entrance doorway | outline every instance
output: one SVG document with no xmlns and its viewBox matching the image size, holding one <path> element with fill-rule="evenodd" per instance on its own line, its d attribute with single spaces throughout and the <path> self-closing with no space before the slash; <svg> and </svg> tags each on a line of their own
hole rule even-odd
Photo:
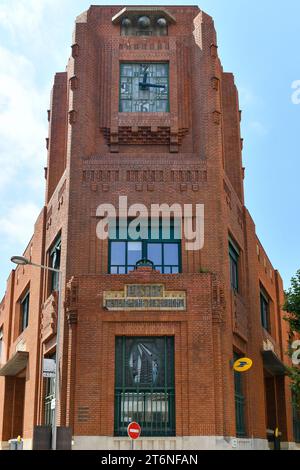
<svg viewBox="0 0 300 470">
<path fill-rule="evenodd" d="M 5 410 L 3 422 L 3 440 L 7 441 L 10 439 L 15 438 L 19 436 L 23 436 L 24 407 L 25 387 L 25 370 L 24 372 L 24 376 L 13 377 L 7 376 L 5 378 L 5 389 L 4 410 Z"/>
<path fill-rule="evenodd" d="M 280 442 L 285 442 L 287 439 L 287 430 L 285 402 L 285 391 L 284 376 L 277 376 L 271 374 L 265 370 L 264 374 L 265 390 L 266 421 L 267 435 L 270 449 L 280 449 Z"/>
</svg>

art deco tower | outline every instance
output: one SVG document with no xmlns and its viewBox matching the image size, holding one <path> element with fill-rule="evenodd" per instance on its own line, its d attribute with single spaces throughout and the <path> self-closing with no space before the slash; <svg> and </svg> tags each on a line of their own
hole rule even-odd
<svg viewBox="0 0 300 470">
<path fill-rule="evenodd" d="M 70 429 L 76 449 L 121 449 L 129 447 L 126 429 L 131 420 L 139 421 L 143 434 L 137 446 L 153 449 L 268 448 L 267 430 L 281 429 L 283 442 L 293 442 L 290 393 L 283 363 L 287 337 L 281 311 L 283 291 L 280 275 L 273 268 L 255 233 L 255 225 L 244 204 L 242 152 L 238 95 L 232 74 L 224 72 L 218 56 L 217 40 L 212 18 L 195 6 L 144 7 L 92 6 L 76 19 L 71 55 L 65 72 L 55 74 L 49 116 L 49 126 L 46 201 L 25 254 L 34 262 L 62 269 L 62 296 L 61 339 L 59 359 L 61 393 L 56 405 L 59 426 Z M 3 443 L 20 433 L 30 448 L 36 425 L 50 425 L 53 419 L 53 379 L 41 379 L 42 358 L 56 358 L 58 279 L 28 266 L 18 268 L 10 276 L 6 295 L 1 305 L 0 318 L 5 346 L 2 355 L 0 408 L 3 418 L 0 422 Z M 148 210 L 152 204 L 204 205 L 204 247 L 200 250 L 186 250 L 186 239 L 178 236 L 176 229 L 184 223 L 172 216 L 170 237 L 166 238 L 162 230 L 163 216 L 157 222 L 158 237 L 133 239 L 126 231 L 127 225 L 119 211 L 119 196 L 126 196 L 128 205 L 143 204 Z M 112 204 L 117 210 L 116 236 L 103 241 L 97 237 L 97 226 L 101 218 L 96 210 L 100 204 Z M 233 359 L 246 356 L 253 360 L 253 367 L 245 374 L 233 373 Z M 9 420 L 11 389 L 19 412 Z M 27 297 L 29 321 L 21 326 Z"/>
</svg>

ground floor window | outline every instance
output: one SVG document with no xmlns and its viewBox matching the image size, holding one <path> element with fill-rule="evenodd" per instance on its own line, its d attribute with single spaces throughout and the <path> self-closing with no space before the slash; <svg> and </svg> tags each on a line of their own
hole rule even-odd
<svg viewBox="0 0 300 470">
<path fill-rule="evenodd" d="M 116 341 L 115 388 L 115 435 L 120 436 L 127 435 L 127 426 L 132 421 L 138 422 L 142 429 L 142 436 L 175 436 L 175 395 L 174 372 L 174 337 L 117 337 Z"/>
<path fill-rule="evenodd" d="M 235 399 L 235 403 L 236 425 L 236 435 L 241 438 L 246 436 L 245 408 L 245 401 L 243 381 L 243 374 L 239 372 L 234 371 L 234 379 Z M 234 361 L 237 361 L 241 356 L 235 353 L 234 356 Z"/>
<path fill-rule="evenodd" d="M 55 396 L 55 378 L 46 378 L 45 381 L 45 394 L 44 398 L 45 410 L 45 425 L 49 425 L 52 426 L 54 419 L 55 408 L 53 407 Z M 47 358 L 56 360 L 56 356 L 55 354 Z"/>
</svg>

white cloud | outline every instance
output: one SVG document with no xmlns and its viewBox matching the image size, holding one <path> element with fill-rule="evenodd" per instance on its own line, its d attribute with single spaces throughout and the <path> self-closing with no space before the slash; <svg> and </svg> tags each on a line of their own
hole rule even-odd
<svg viewBox="0 0 300 470">
<path fill-rule="evenodd" d="M 21 33 L 26 35 L 26 37 L 34 33 L 39 25 L 44 7 L 47 1 L 43 0 L 29 0 L 25 1 L 21 0 L 11 0 L 11 1 L 2 3 L 0 6 L 0 24 L 3 26 L 13 34 L 16 35 Z"/>
<path fill-rule="evenodd" d="M 15 0 L 3 1 L 0 5 L 0 25 L 12 34 L 13 39 L 23 39 L 27 42 L 31 42 L 32 46 L 39 44 L 44 36 L 44 33 L 48 31 L 47 24 L 47 17 L 55 11 L 57 15 L 62 6 L 68 4 L 70 0 L 64 0 L 64 3 L 60 0 Z"/>
<path fill-rule="evenodd" d="M 43 205 L 45 184 L 43 168 L 46 164 L 47 156 L 45 142 L 48 132 L 48 125 L 46 111 L 49 107 L 50 94 L 54 72 L 65 69 L 69 51 L 74 15 L 66 16 L 66 11 L 74 3 L 70 0 L 0 0 L 0 205 L 0 253 L 2 270 L 0 272 L 0 293 L 5 284 L 6 272 L 10 270 L 9 257 L 15 253 L 22 253 L 33 233 L 35 220 Z"/>
<path fill-rule="evenodd" d="M 33 233 L 33 227 L 37 217 L 41 209 L 37 205 L 33 203 L 29 202 L 24 204 L 20 203 L 12 206 L 8 210 L 6 215 L 0 218 L 0 235 L 2 235 L 9 240 L 9 244 L 14 245 L 20 243 L 25 248 L 31 237 Z"/>
<path fill-rule="evenodd" d="M 46 110 L 49 102 L 49 91 L 39 90 L 35 83 L 35 71 L 31 62 L 23 56 L 11 52 L 0 46 L 0 62 L 2 66 L 0 72 L 0 165 L 1 169 L 0 180 L 0 195 L 9 190 L 16 179 L 23 183 L 27 180 L 29 182 L 37 177 L 42 178 L 42 170 L 46 160 L 45 139 L 47 132 Z"/>
<path fill-rule="evenodd" d="M 4 33 L 2 43 L 7 44 L 11 50 L 14 48 L 25 51 L 26 56 L 34 58 L 41 66 L 47 67 L 49 62 L 53 61 L 64 67 L 66 59 L 67 48 L 57 47 L 58 41 L 64 33 L 67 24 L 65 17 L 71 4 L 71 0 L 0 0 L 0 26 Z"/>
</svg>

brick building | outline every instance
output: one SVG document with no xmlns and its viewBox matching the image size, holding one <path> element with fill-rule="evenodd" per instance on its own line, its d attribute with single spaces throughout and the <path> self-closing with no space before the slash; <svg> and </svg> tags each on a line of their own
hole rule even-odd
<svg viewBox="0 0 300 470">
<path fill-rule="evenodd" d="M 92 6 L 76 19 L 71 55 L 65 72 L 55 74 L 49 113 L 49 126 L 45 205 L 36 222 L 33 235 L 23 255 L 33 263 L 58 268 L 62 271 L 60 355 L 56 357 L 56 342 L 59 282 L 57 274 L 29 265 L 19 266 L 11 272 L 0 308 L 0 442 L 5 449 L 9 439 L 21 435 L 26 448 L 32 448 L 35 427 L 53 423 L 54 379 L 42 378 L 43 358 L 59 358 L 60 396 L 56 404 L 58 424 L 72 431 L 74 449 L 129 449 L 126 428 L 131 419 L 142 425 L 142 437 L 136 446 L 145 449 L 194 449 L 268 448 L 267 436 L 278 427 L 286 446 L 294 445 L 293 413 L 289 386 L 284 367 L 288 333 L 282 314 L 283 288 L 279 273 L 274 269 L 256 235 L 254 223 L 244 204 L 242 154 L 238 95 L 232 74 L 224 72 L 219 59 L 215 29 L 211 17 L 193 6 L 144 7 Z M 186 240 L 176 235 L 183 221 L 171 217 L 171 235 L 165 238 L 162 228 L 163 217 L 157 223 L 158 238 L 133 239 L 122 231 L 130 223 L 117 211 L 117 238 L 113 238 L 109 226 L 109 240 L 100 240 L 96 231 L 101 215 L 96 211 L 100 203 L 112 204 L 118 209 L 120 196 L 127 196 L 129 204 L 180 204 L 204 204 L 204 247 L 200 250 L 186 250 Z M 253 367 L 243 375 L 233 371 L 233 359 L 246 356 L 253 360 Z"/>
</svg>

